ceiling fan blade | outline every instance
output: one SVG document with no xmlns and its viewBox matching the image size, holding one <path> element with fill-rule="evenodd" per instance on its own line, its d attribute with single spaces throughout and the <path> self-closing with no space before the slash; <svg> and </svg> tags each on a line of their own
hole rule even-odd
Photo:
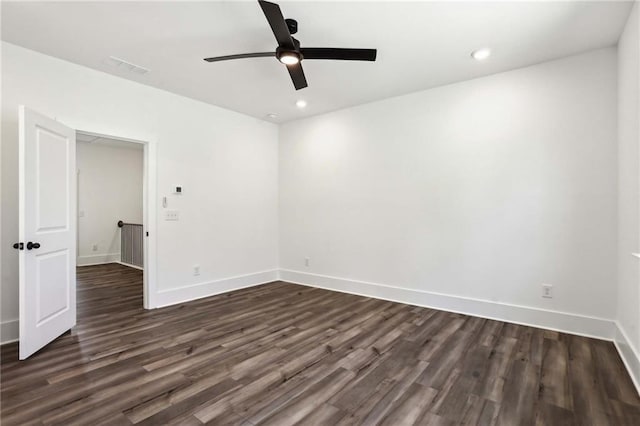
<svg viewBox="0 0 640 426">
<path fill-rule="evenodd" d="M 239 54 L 223 56 L 216 57 L 204 58 L 205 61 L 209 62 L 213 62 L 229 60 L 246 58 L 267 57 L 275 57 L 275 52 L 256 52 L 258 53 L 253 53 Z"/>
<path fill-rule="evenodd" d="M 296 49 L 291 35 L 280 8 L 277 4 L 262 0 L 258 0 L 259 3 L 270 26 L 280 47 L 283 47 L 289 49 Z"/>
<path fill-rule="evenodd" d="M 371 61 L 376 61 L 377 49 L 361 49 L 339 48 L 301 48 L 300 50 L 305 60 L 308 59 L 342 60 Z"/>
<path fill-rule="evenodd" d="M 294 65 L 290 65 L 286 66 L 287 70 L 288 70 L 294 85 L 295 89 L 298 90 L 302 89 L 308 86 L 304 72 L 300 63 Z"/>
</svg>

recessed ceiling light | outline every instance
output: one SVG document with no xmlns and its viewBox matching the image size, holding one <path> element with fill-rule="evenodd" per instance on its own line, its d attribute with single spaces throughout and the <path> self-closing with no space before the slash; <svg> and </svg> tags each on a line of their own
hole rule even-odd
<svg viewBox="0 0 640 426">
<path fill-rule="evenodd" d="M 304 100 L 299 100 L 296 102 L 296 106 L 299 108 L 305 108 L 307 106 L 307 102 Z"/>
<path fill-rule="evenodd" d="M 278 115 L 275 113 L 268 113 L 267 116 L 268 118 L 273 119 L 277 118 Z"/>
<path fill-rule="evenodd" d="M 487 59 L 491 54 L 491 49 L 487 48 L 482 48 L 477 50 L 476 50 L 471 53 L 471 57 L 475 59 L 476 60 L 481 61 Z"/>
</svg>

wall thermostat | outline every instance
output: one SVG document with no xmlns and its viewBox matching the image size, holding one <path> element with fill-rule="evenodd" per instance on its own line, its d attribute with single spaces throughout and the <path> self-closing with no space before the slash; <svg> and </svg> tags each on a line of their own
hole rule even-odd
<svg viewBox="0 0 640 426">
<path fill-rule="evenodd" d="M 179 194 L 183 193 L 182 192 L 182 186 L 176 186 L 174 189 L 174 193 Z"/>
</svg>

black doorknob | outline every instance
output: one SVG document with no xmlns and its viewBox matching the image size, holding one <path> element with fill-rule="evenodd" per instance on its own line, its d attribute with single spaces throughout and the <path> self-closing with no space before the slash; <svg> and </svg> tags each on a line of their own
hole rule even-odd
<svg viewBox="0 0 640 426">
<path fill-rule="evenodd" d="M 13 246 L 14 249 L 23 250 L 24 246 L 25 245 L 21 242 L 17 243 L 14 243 Z"/>
<path fill-rule="evenodd" d="M 37 243 L 28 242 L 26 246 L 27 248 L 27 250 L 36 249 L 40 248 L 40 243 L 35 242 Z"/>
</svg>

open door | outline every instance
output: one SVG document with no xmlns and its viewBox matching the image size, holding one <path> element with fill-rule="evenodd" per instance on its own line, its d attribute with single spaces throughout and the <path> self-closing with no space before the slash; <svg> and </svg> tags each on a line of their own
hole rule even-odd
<svg viewBox="0 0 640 426">
<path fill-rule="evenodd" d="M 20 300 L 19 329 L 19 359 L 25 359 L 75 325 L 76 321 L 76 248 L 75 232 L 76 226 L 75 131 L 49 118 L 21 106 L 19 117 L 19 239 L 19 296 Z"/>
</svg>

